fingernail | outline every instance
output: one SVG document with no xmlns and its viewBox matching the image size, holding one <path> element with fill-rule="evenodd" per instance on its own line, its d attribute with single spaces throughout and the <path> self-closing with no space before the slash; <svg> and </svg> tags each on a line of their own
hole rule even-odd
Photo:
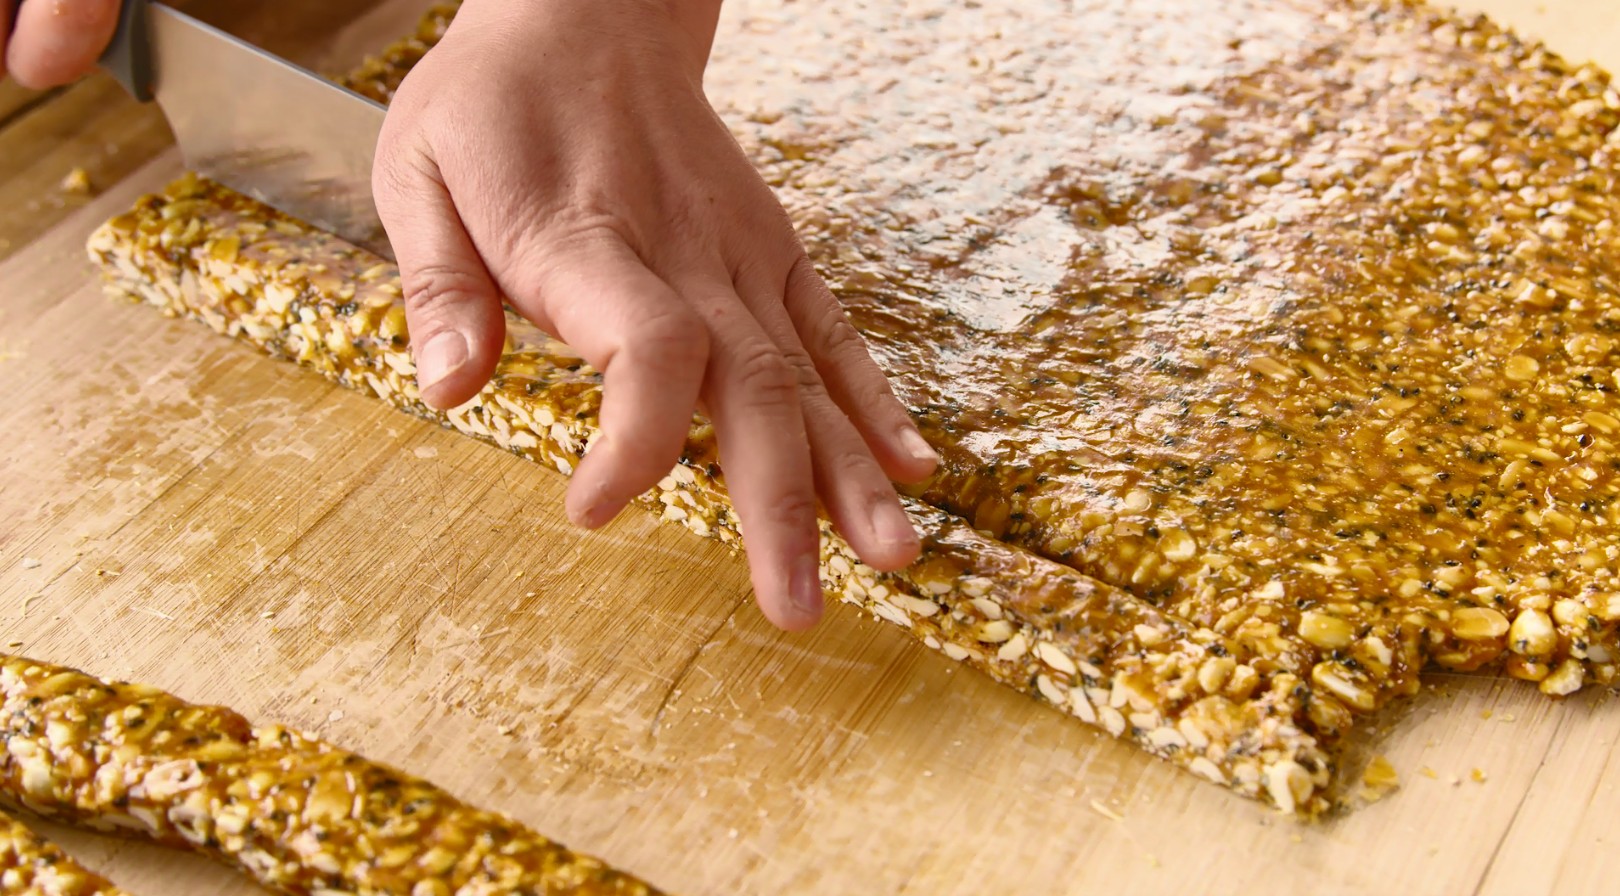
<svg viewBox="0 0 1620 896">
<path fill-rule="evenodd" d="M 606 505 L 603 497 L 599 492 L 576 510 L 568 512 L 572 522 L 579 527 L 593 530 L 601 527 L 610 521 L 616 514 L 616 509 Z"/>
<path fill-rule="evenodd" d="M 465 363 L 469 355 L 467 341 L 458 331 L 446 330 L 433 336 L 415 355 L 418 388 L 425 391 L 444 379 Z"/>
<path fill-rule="evenodd" d="M 606 523 L 612 517 L 606 512 L 606 486 L 593 475 L 594 465 L 584 462 L 575 471 L 565 501 L 565 509 L 571 521 L 577 526 L 589 529 L 595 529 Z"/>
<path fill-rule="evenodd" d="M 917 534 L 908 516 L 903 509 L 891 500 L 885 500 L 874 507 L 871 513 L 871 522 L 876 540 L 883 546 L 891 548 L 913 546 L 917 540 Z"/>
<path fill-rule="evenodd" d="M 940 459 L 938 454 L 917 430 L 910 428 L 905 428 L 900 435 L 900 439 L 907 452 L 915 459 L 937 465 Z"/>
<path fill-rule="evenodd" d="M 823 604 L 823 593 L 820 575 L 820 565 L 817 558 L 807 554 L 795 563 L 790 582 L 790 598 L 795 609 L 802 615 L 812 620 L 819 618 Z"/>
</svg>

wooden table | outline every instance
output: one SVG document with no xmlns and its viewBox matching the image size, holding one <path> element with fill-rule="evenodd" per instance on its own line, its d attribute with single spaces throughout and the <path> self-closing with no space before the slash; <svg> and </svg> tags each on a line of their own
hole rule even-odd
<svg viewBox="0 0 1620 896">
<path fill-rule="evenodd" d="M 1401 791 L 1339 821 L 1304 828 L 1206 784 L 967 671 L 850 608 L 836 608 L 812 635 L 780 635 L 753 611 L 741 558 L 637 512 L 590 536 L 561 522 L 561 476 L 404 416 L 188 324 L 102 299 L 80 249 L 88 230 L 179 170 L 159 116 L 98 77 L 44 96 L 0 86 L 0 324 L 0 430 L 7 438 L 0 494 L 0 638 L 16 652 L 142 681 L 305 729 L 420 774 L 682 893 L 950 894 L 955 893 L 1589 893 L 1611 888 L 1620 840 L 1620 710 L 1600 692 L 1555 704 L 1516 682 L 1438 675 L 1393 733 L 1376 745 L 1402 773 Z M 219 21 L 285 52 L 341 69 L 359 47 L 402 31 L 411 11 L 396 4 L 342 30 L 366 4 L 306 1 L 218 13 Z M 75 853 L 140 894 L 257 893 L 226 870 L 147 846 L 51 829 Z M 1620 10 L 1599 12 L 1590 0 L 1469 0 L 1578 57 L 1620 63 Z M 57 184 L 76 165 L 89 170 L 99 197 L 65 196 Z"/>
</svg>

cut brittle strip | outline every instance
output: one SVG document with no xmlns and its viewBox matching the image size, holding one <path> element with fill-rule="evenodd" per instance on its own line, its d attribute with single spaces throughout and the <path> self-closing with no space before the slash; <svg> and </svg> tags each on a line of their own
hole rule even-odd
<svg viewBox="0 0 1620 896">
<path fill-rule="evenodd" d="M 460 4 L 459 2 L 438 3 L 423 15 L 414 34 L 391 44 L 376 55 L 367 58 L 351 72 L 347 73 L 338 79 L 342 85 L 386 105 L 412 66 L 443 37 Z"/>
<path fill-rule="evenodd" d="M 0 812 L 0 894 L 7 896 L 129 896 L 126 892 L 81 865 L 56 846 L 40 837 L 20 821 L 8 817 Z"/>
<path fill-rule="evenodd" d="M 924 558 L 903 573 L 882 575 L 861 564 L 844 541 L 829 529 L 824 534 L 823 584 L 844 599 L 905 627 L 926 644 L 1201 775 L 1294 812 L 1315 813 L 1329 805 L 1326 791 L 1335 769 L 1326 745 L 1345 725 L 1314 718 L 1300 681 L 1310 670 L 1310 654 L 1285 651 L 1260 658 L 1208 629 L 1188 626 L 1127 593 L 1021 549 L 993 540 L 950 514 L 909 499 L 906 507 L 925 538 Z M 205 181 L 189 176 L 102 227 L 88 245 L 115 294 L 151 302 L 170 314 L 190 317 L 426 419 L 434 420 L 564 473 L 571 472 L 596 434 L 601 379 L 564 347 L 509 313 L 508 345 L 492 380 L 474 400 L 445 414 L 423 405 L 414 381 L 397 270 L 374 256 Z M 736 545 L 741 537 L 719 476 L 714 440 L 706 423 L 695 422 L 681 463 L 646 497 L 664 516 L 706 536 Z M 1413 682 L 1410 647 L 1392 641 L 1381 647 L 1388 680 L 1361 696 L 1371 706 Z"/>
<path fill-rule="evenodd" d="M 228 708 L 194 705 L 151 687 L 102 681 L 78 671 L 20 657 L 0 655 L 0 804 L 73 824 L 140 835 L 166 845 L 192 849 L 231 863 L 268 887 L 289 894 L 335 893 L 425 896 L 486 893 L 652 896 L 653 888 L 594 859 L 574 853 L 506 817 L 468 806 L 433 785 L 279 726 L 256 727 Z"/>
</svg>

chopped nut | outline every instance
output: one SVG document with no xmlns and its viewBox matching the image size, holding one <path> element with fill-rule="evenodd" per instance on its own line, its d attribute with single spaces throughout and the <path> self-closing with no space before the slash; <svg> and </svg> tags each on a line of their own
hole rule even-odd
<svg viewBox="0 0 1620 896">
<path fill-rule="evenodd" d="M 1377 801 L 1399 786 L 1399 776 L 1391 763 L 1384 756 L 1375 756 L 1369 763 L 1363 773 L 1361 795 L 1363 799 L 1369 802 Z"/>
<path fill-rule="evenodd" d="M 979 628 L 976 640 L 988 643 L 1004 643 L 1013 637 L 1015 630 L 1011 622 L 1005 620 L 997 619 L 982 624 Z"/>
<path fill-rule="evenodd" d="M 1269 766 L 1266 770 L 1266 788 L 1274 803 L 1285 812 L 1292 812 L 1307 797 L 1312 787 L 1309 773 L 1300 765 L 1291 761 L 1285 761 Z"/>
<path fill-rule="evenodd" d="M 1535 359 L 1524 355 L 1516 355 L 1509 358 L 1504 367 L 1504 373 L 1510 380 L 1521 381 L 1526 381 L 1534 379 L 1540 371 L 1540 365 Z"/>
<path fill-rule="evenodd" d="M 1341 699 L 1353 708 L 1364 711 L 1370 711 L 1376 708 L 1376 695 L 1353 680 L 1341 666 L 1331 661 L 1323 661 L 1313 667 L 1311 677 L 1313 682 Z"/>
<path fill-rule="evenodd" d="M 1515 618 L 1509 632 L 1509 648 L 1515 653 L 1529 657 L 1538 657 L 1550 655 L 1557 646 L 1557 635 L 1551 618 L 1547 613 L 1533 609 L 1520 612 Z"/>
<path fill-rule="evenodd" d="M 1301 614 L 1298 628 L 1300 636 L 1313 645 L 1326 650 L 1336 650 L 1349 646 L 1355 638 L 1355 630 L 1351 624 L 1340 618 L 1321 611 L 1307 611 Z"/>
<path fill-rule="evenodd" d="M 1035 651 L 1039 659 L 1047 665 L 1058 671 L 1063 672 L 1071 676 L 1078 675 L 1078 670 L 1073 660 L 1052 643 L 1043 641 L 1036 644 Z"/>
<path fill-rule="evenodd" d="M 1540 682 L 1539 687 L 1542 692 L 1550 696 L 1566 696 L 1577 691 L 1583 686 L 1585 678 L 1585 669 L 1578 660 L 1572 658 L 1565 660 Z"/>
<path fill-rule="evenodd" d="M 1452 630 L 1456 636 L 1465 640 L 1477 641 L 1494 639 L 1508 633 L 1510 627 L 1507 619 L 1501 612 L 1489 607 L 1464 607 L 1454 611 Z"/>
</svg>

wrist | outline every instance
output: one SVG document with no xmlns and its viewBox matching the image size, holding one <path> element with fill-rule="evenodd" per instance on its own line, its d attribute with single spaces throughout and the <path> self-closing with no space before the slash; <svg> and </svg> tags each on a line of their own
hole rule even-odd
<svg viewBox="0 0 1620 896">
<path fill-rule="evenodd" d="M 475 24 L 507 29 L 567 27 L 569 23 L 584 25 L 597 34 L 666 38 L 669 44 L 679 48 L 700 77 L 706 65 L 718 23 L 722 0 L 464 0 L 455 20 L 457 24 Z"/>
</svg>

